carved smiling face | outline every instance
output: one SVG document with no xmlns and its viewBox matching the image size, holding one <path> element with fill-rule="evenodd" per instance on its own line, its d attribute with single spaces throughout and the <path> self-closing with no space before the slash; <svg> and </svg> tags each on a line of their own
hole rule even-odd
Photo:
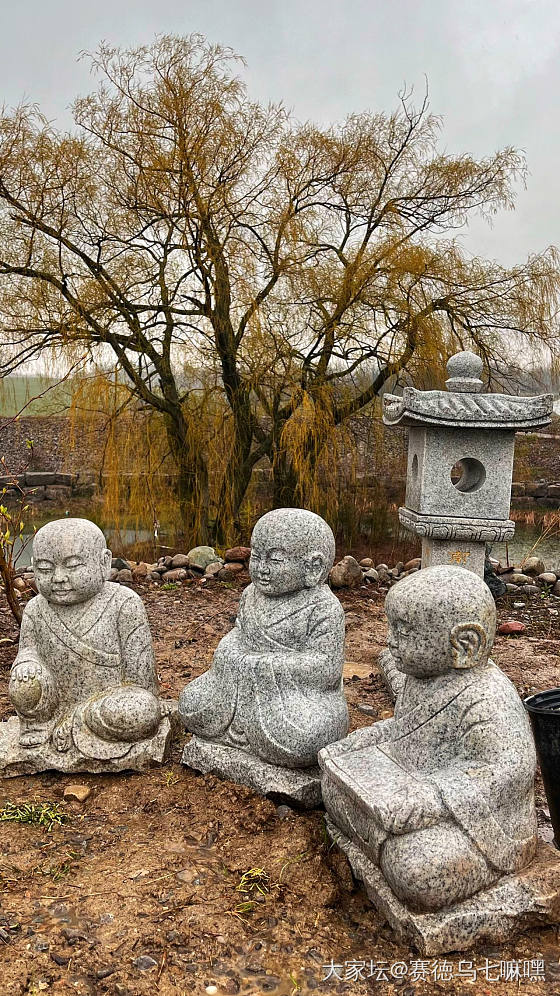
<svg viewBox="0 0 560 996">
<path fill-rule="evenodd" d="M 110 570 L 112 554 L 106 549 L 104 536 L 95 525 L 87 520 L 75 519 L 65 519 L 49 523 L 38 531 L 33 544 L 33 564 L 38 591 L 50 602 L 63 605 L 77 604 L 89 600 L 101 590 Z"/>
<path fill-rule="evenodd" d="M 249 570 L 252 581 L 256 588 L 264 594 L 273 597 L 289 594 L 307 587 L 306 580 L 306 566 L 304 560 L 291 545 L 286 544 L 285 538 L 277 537 L 270 547 L 258 542 L 252 542 Z"/>
<path fill-rule="evenodd" d="M 278 509 L 264 515 L 255 526 L 251 540 L 250 576 L 255 588 L 264 595 L 271 597 L 287 595 L 306 588 L 312 588 L 324 581 L 332 564 L 334 553 L 334 538 L 327 524 L 318 516 L 304 509 Z"/>
</svg>

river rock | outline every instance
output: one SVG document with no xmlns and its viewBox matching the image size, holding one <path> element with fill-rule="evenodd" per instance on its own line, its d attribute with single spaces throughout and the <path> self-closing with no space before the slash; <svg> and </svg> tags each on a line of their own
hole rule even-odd
<svg viewBox="0 0 560 996">
<path fill-rule="evenodd" d="M 554 586 L 553 590 L 553 594 L 557 596 L 560 596 L 560 580 L 558 580 Z"/>
<path fill-rule="evenodd" d="M 556 574 L 552 572 L 543 572 L 538 577 L 538 581 L 544 584 L 549 585 L 554 585 L 556 582 Z"/>
<path fill-rule="evenodd" d="M 223 565 L 221 561 L 216 561 L 216 562 L 209 564 L 205 570 L 205 577 L 212 578 L 219 574 L 223 568 Z"/>
<path fill-rule="evenodd" d="M 150 565 L 145 562 L 140 562 L 132 567 L 132 571 L 133 577 L 138 578 L 146 577 L 149 572 L 150 572 L 152 565 Z"/>
<path fill-rule="evenodd" d="M 201 571 L 205 571 L 206 567 L 211 563 L 215 562 L 219 559 L 214 549 L 208 546 L 200 546 L 189 550 L 187 561 L 189 567 L 195 568 Z"/>
<path fill-rule="evenodd" d="M 189 561 L 189 555 L 181 553 L 177 553 L 172 557 L 170 565 L 172 569 L 181 568 L 186 568 L 190 566 Z"/>
<path fill-rule="evenodd" d="M 231 580 L 246 569 L 243 563 L 237 562 L 228 562 L 224 564 L 219 564 L 219 570 L 215 576 L 220 580 L 224 580 L 226 581 Z"/>
<path fill-rule="evenodd" d="M 65 787 L 63 794 L 64 799 L 73 800 L 80 802 L 84 802 L 91 795 L 91 789 L 88 785 L 80 784 L 70 784 Z"/>
<path fill-rule="evenodd" d="M 146 955 L 142 955 L 133 960 L 134 967 L 141 971 L 148 971 L 154 968 L 158 968 L 158 963 L 155 959 L 150 956 Z"/>
<path fill-rule="evenodd" d="M 529 595 L 541 595 L 541 590 L 539 586 L 535 584 L 523 584 L 520 588 L 523 592 Z"/>
<path fill-rule="evenodd" d="M 131 568 L 129 562 L 123 558 L 119 557 L 113 557 L 111 563 L 111 568 L 118 571 L 127 569 Z"/>
<path fill-rule="evenodd" d="M 123 583 L 128 584 L 133 582 L 133 575 L 131 569 L 122 569 L 117 572 L 116 579 L 119 583 Z"/>
<path fill-rule="evenodd" d="M 242 546 L 236 546 L 225 551 L 225 562 L 233 562 L 237 561 L 242 562 L 248 561 L 251 552 L 250 547 Z"/>
<path fill-rule="evenodd" d="M 363 575 L 364 580 L 365 580 L 369 583 L 375 583 L 379 581 L 379 576 L 377 571 L 373 568 L 368 568 Z"/>
<path fill-rule="evenodd" d="M 366 570 L 374 567 L 374 563 L 372 559 L 367 557 L 362 559 L 359 563 L 361 567 L 366 569 Z"/>
<path fill-rule="evenodd" d="M 531 556 L 524 561 L 522 566 L 525 574 L 537 576 L 545 571 L 545 565 L 543 560 L 537 556 Z"/>
<path fill-rule="evenodd" d="M 407 572 L 417 569 L 421 568 L 421 558 L 417 557 L 410 560 L 404 566 L 404 571 Z"/>
<path fill-rule="evenodd" d="M 526 631 L 526 626 L 518 620 L 508 620 L 499 625 L 497 632 L 501 635 L 521 634 Z"/>
<path fill-rule="evenodd" d="M 495 568 L 487 557 L 484 564 L 484 580 L 491 592 L 495 600 L 505 594 L 507 590 L 507 586 L 503 579 L 497 575 Z"/>
<path fill-rule="evenodd" d="M 333 588 L 341 588 L 345 587 L 352 588 L 362 583 L 363 574 L 359 564 L 354 557 L 348 555 L 332 568 L 330 575 L 330 581 Z"/>
<path fill-rule="evenodd" d="M 515 572 L 510 575 L 508 579 L 510 584 L 520 585 L 527 584 L 531 583 L 531 578 L 526 574 L 518 572 Z"/>
<path fill-rule="evenodd" d="M 188 577 L 187 571 L 183 568 L 176 568 L 168 571 L 162 576 L 162 580 L 166 583 L 171 583 L 180 582 L 184 580 Z"/>
</svg>

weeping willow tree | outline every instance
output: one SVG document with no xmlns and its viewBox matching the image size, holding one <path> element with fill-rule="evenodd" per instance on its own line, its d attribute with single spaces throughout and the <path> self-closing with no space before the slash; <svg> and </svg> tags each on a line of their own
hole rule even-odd
<svg viewBox="0 0 560 996">
<path fill-rule="evenodd" d="M 75 129 L 59 133 L 33 107 L 21 106 L 0 119 L 0 308 L 4 343 L 0 373 L 6 375 L 49 350 L 72 354 L 85 348 L 95 363 L 118 368 L 123 387 L 115 395 L 106 450 L 108 463 L 117 468 L 125 424 L 138 465 L 155 466 L 153 455 L 172 464 L 177 506 L 190 539 L 225 538 L 236 523 L 257 463 L 265 458 L 272 468 L 275 504 L 329 505 L 334 466 L 349 450 L 348 420 L 368 411 L 382 392 L 407 379 L 441 378 L 446 356 L 458 347 L 473 346 L 483 355 L 489 377 L 508 372 L 536 345 L 553 348 L 558 284 L 557 257 L 552 249 L 509 269 L 465 254 L 457 234 L 476 213 L 488 218 L 513 206 L 516 184 L 525 178 L 524 159 L 511 147 L 483 159 L 443 154 L 438 147 L 440 123 L 423 100 L 418 108 L 406 93 L 394 114 L 361 113 L 328 128 L 295 121 L 282 107 L 251 102 L 239 73 L 239 60 L 230 50 L 193 37 L 160 36 L 151 46 L 122 51 L 103 44 L 90 61 L 100 81 L 96 91 L 74 103 Z M 136 496 L 147 507 L 153 504 L 154 481 Z M 114 506 L 126 500 L 117 490 Z"/>
</svg>

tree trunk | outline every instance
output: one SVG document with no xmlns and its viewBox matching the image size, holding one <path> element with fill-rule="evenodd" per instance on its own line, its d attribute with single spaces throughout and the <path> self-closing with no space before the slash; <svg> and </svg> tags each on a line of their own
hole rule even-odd
<svg viewBox="0 0 560 996">
<path fill-rule="evenodd" d="M 285 450 L 280 450 L 275 452 L 272 463 L 273 483 L 273 508 L 297 507 L 301 506 L 301 489 L 299 485 L 298 477 Z"/>
<path fill-rule="evenodd" d="M 14 572 L 12 567 L 6 560 L 2 552 L 0 554 L 0 574 L 4 587 L 7 603 L 18 626 L 20 626 L 22 621 L 22 610 L 17 598 L 14 586 Z"/>
<path fill-rule="evenodd" d="M 188 427 L 183 411 L 179 407 L 174 415 L 166 417 L 166 430 L 172 456 L 176 464 L 178 476 L 176 488 L 181 514 L 181 530 L 190 545 L 208 544 L 210 539 L 209 518 L 209 488 L 207 464 L 200 447 L 193 448 L 188 439 Z"/>
</svg>

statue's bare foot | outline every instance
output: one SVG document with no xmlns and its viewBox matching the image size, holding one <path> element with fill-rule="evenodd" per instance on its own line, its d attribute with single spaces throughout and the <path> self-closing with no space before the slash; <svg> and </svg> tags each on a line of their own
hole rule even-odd
<svg viewBox="0 0 560 996">
<path fill-rule="evenodd" d="M 26 748 L 32 748 L 40 746 L 47 742 L 49 735 L 49 728 L 37 726 L 38 727 L 28 727 L 22 728 L 19 739 L 19 746 Z"/>
<path fill-rule="evenodd" d="M 68 751 L 71 745 L 71 733 L 72 725 L 71 720 L 65 719 L 60 722 L 53 734 L 53 742 L 56 750 L 62 753 Z"/>
</svg>

